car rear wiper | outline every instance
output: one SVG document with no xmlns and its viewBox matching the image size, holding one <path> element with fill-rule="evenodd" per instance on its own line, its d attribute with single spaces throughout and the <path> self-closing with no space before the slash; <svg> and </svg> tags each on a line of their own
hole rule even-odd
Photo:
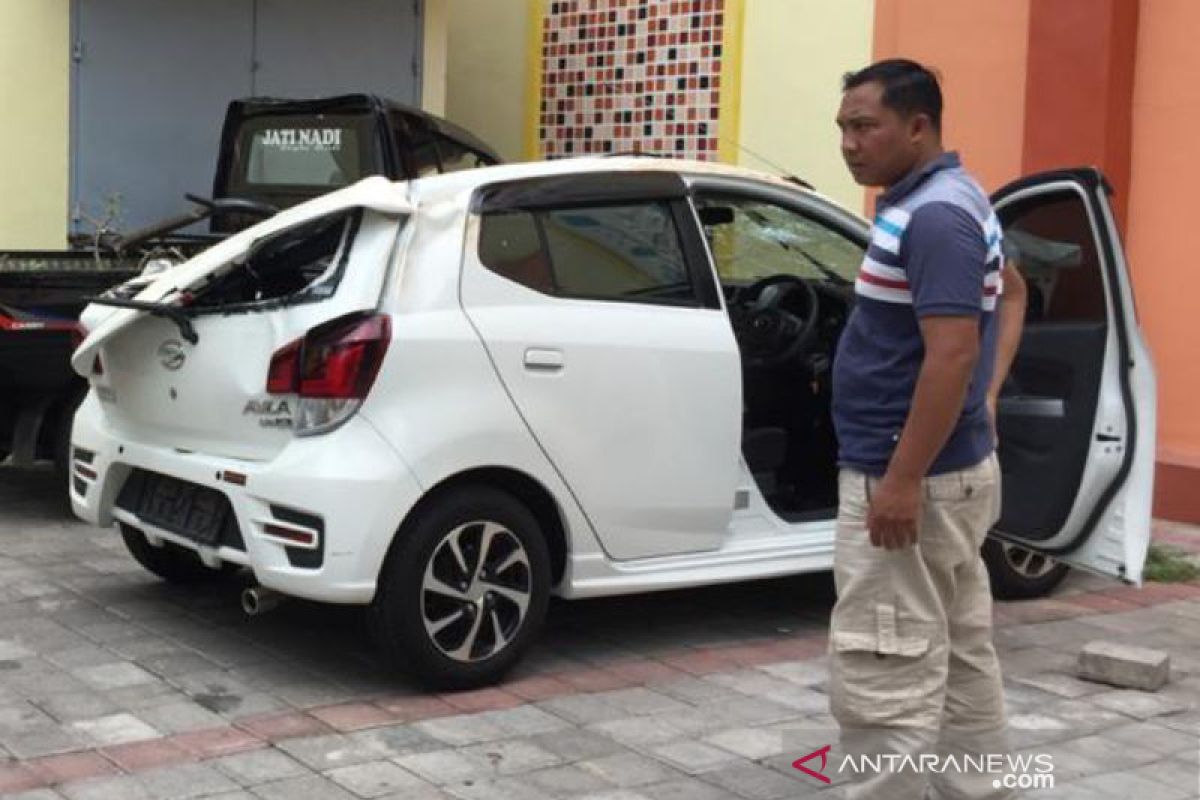
<svg viewBox="0 0 1200 800">
<path fill-rule="evenodd" d="M 89 303 L 143 311 L 152 315 L 168 319 L 175 323 L 184 339 L 194 345 L 198 343 L 198 335 L 191 321 L 191 315 L 189 311 L 178 306 L 142 301 L 105 297 L 83 298 Z"/>
</svg>

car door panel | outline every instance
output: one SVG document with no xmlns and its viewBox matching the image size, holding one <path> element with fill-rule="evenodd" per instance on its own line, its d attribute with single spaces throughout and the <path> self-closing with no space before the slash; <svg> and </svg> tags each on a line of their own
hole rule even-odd
<svg viewBox="0 0 1200 800">
<path fill-rule="evenodd" d="M 1030 287 L 1023 339 L 998 404 L 999 453 L 1004 477 L 1002 514 L 993 534 L 1004 540 L 1052 555 L 1067 564 L 1138 583 L 1149 540 L 1153 458 L 1155 384 L 1153 368 L 1137 327 L 1127 269 L 1107 198 L 1110 188 L 1096 170 L 1082 169 L 1034 175 L 1003 188 L 992 198 L 1005 231 L 1008 256 L 1017 261 Z"/>
<path fill-rule="evenodd" d="M 1062 528 L 1070 512 L 1087 458 L 1099 392 L 1106 336 L 1105 328 L 1092 323 L 1066 323 L 1052 326 L 1031 325 L 1023 341 L 998 406 L 998 423 L 1005 494 L 1011 500 L 1005 504 L 999 527 L 1003 530 L 1020 530 L 1028 540 L 1041 541 L 1055 536 Z"/>
<path fill-rule="evenodd" d="M 610 558 L 627 560 L 717 549 L 728 532 L 737 478 L 741 390 L 738 352 L 723 309 L 676 302 L 674 296 L 658 301 L 633 291 L 628 301 L 565 296 L 569 287 L 590 291 L 600 284 L 595 268 L 622 246 L 616 240 L 646 236 L 645 230 L 608 228 L 573 196 L 569 221 L 574 231 L 539 229 L 542 235 L 514 228 L 497 242 L 522 251 L 499 268 L 491 255 L 486 266 L 479 255 L 482 223 L 477 215 L 469 222 L 461 291 L 464 309 L 481 337 L 504 386 L 530 430 L 580 504 Z M 657 248 L 644 238 L 629 248 L 655 259 Z M 557 186 L 558 197 L 580 188 Z"/>
</svg>

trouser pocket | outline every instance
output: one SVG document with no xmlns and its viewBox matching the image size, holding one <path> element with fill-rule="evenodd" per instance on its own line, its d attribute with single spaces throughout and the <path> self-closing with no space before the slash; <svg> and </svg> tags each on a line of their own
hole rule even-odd
<svg viewBox="0 0 1200 800">
<path fill-rule="evenodd" d="M 897 726 L 936 728 L 941 714 L 947 671 L 947 645 L 937 625 L 897 619 L 896 606 L 878 602 L 872 609 L 842 609 L 843 613 L 835 616 L 830 638 L 831 677 L 830 688 L 832 714 L 843 726 L 864 728 Z"/>
</svg>

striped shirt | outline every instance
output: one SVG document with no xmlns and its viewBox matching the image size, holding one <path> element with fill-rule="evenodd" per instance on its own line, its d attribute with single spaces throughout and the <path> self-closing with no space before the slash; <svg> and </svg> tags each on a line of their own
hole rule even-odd
<svg viewBox="0 0 1200 800">
<path fill-rule="evenodd" d="M 1001 289 L 1001 228 L 986 195 L 962 167 L 956 153 L 947 153 L 908 176 L 880 196 L 869 245 L 855 283 L 856 304 L 840 340 L 834 366 L 833 418 L 839 440 L 839 463 L 877 476 L 884 473 L 907 418 L 924 352 L 918 319 L 928 316 L 975 316 L 979 321 L 981 351 L 958 423 L 930 469 L 931 475 L 971 466 L 989 455 L 993 446 L 985 399 L 995 359 L 995 309 Z"/>
</svg>

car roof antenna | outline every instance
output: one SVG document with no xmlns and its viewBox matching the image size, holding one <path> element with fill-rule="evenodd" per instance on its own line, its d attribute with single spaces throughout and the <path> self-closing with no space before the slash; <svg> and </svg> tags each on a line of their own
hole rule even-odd
<svg viewBox="0 0 1200 800">
<path fill-rule="evenodd" d="M 782 178 L 810 190 L 814 189 L 811 183 L 799 177 L 789 173 L 786 169 L 770 159 L 750 149 L 735 139 L 728 137 L 718 137 L 723 141 L 730 143 L 740 151 L 752 157 L 765 164 L 773 170 Z"/>
</svg>

